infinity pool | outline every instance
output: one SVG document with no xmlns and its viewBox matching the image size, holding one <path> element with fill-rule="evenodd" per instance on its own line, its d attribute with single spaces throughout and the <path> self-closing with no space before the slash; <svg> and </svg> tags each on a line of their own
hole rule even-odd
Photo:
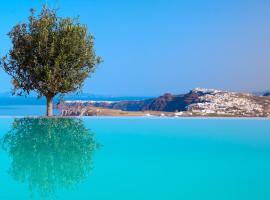
<svg viewBox="0 0 270 200">
<path fill-rule="evenodd" d="M 61 199 L 65 200 L 74 199 L 113 200 L 222 200 L 270 200 L 270 120 L 234 119 L 196 119 L 164 118 L 132 118 L 92 117 L 94 118 L 68 119 L 0 118 L 1 149 L 0 154 L 0 199 Z"/>
</svg>

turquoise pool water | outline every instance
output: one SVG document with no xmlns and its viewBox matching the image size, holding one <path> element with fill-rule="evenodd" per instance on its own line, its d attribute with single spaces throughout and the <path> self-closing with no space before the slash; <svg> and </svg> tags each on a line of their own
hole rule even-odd
<svg viewBox="0 0 270 200">
<path fill-rule="evenodd" d="M 62 119 L 0 118 L 1 149 L 0 154 L 0 199 L 82 199 L 105 200 L 109 199 L 118 200 L 177 200 L 181 199 L 190 200 L 270 200 L 270 120 L 234 119 L 191 119 L 149 118 L 107 118 Z"/>
</svg>

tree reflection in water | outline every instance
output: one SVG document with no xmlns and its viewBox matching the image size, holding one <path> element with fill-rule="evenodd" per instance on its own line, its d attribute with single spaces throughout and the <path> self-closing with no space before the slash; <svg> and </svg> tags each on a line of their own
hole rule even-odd
<svg viewBox="0 0 270 200">
<path fill-rule="evenodd" d="M 5 150 L 7 150 L 11 159 L 11 165 L 9 171 L 10 175 L 18 182 L 28 182 L 31 196 L 36 192 L 42 197 L 51 196 L 58 190 L 65 189 L 70 189 L 78 183 L 86 178 L 91 170 L 93 153 L 98 147 L 98 145 L 95 141 L 93 135 L 84 125 L 81 119 L 75 119 L 65 118 L 67 119 L 54 118 L 50 119 L 46 118 L 24 118 L 20 119 L 15 119 L 11 130 L 5 135 L 2 141 L 2 144 Z"/>
</svg>

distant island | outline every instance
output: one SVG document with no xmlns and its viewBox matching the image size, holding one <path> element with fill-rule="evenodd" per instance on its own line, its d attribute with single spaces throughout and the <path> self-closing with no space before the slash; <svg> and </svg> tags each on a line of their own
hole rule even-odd
<svg viewBox="0 0 270 200">
<path fill-rule="evenodd" d="M 80 101 L 82 100 L 63 101 L 56 106 L 60 109 L 61 116 L 152 116 L 150 115 L 159 116 L 167 116 L 171 117 L 188 116 L 202 116 L 225 117 L 270 117 L 270 98 L 268 93 L 261 96 L 257 96 L 249 93 L 241 93 L 224 91 L 220 90 L 200 88 L 196 88 L 185 94 L 175 95 L 168 93 L 156 98 L 151 98 L 143 100 L 104 101 Z"/>
</svg>

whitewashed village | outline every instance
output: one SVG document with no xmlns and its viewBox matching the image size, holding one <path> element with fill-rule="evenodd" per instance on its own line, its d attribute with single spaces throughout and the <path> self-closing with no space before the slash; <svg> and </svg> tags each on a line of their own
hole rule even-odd
<svg viewBox="0 0 270 200">
<path fill-rule="evenodd" d="M 116 101 L 118 102 L 110 101 L 64 101 L 58 106 L 62 116 L 91 116 L 95 115 L 140 116 L 158 116 L 181 117 L 190 116 L 205 116 L 250 117 L 270 117 L 270 97 L 262 96 L 256 96 L 249 93 L 239 93 L 212 89 L 196 88 L 184 95 L 176 95 L 166 94 L 157 98 L 148 100 L 132 101 Z"/>
</svg>

